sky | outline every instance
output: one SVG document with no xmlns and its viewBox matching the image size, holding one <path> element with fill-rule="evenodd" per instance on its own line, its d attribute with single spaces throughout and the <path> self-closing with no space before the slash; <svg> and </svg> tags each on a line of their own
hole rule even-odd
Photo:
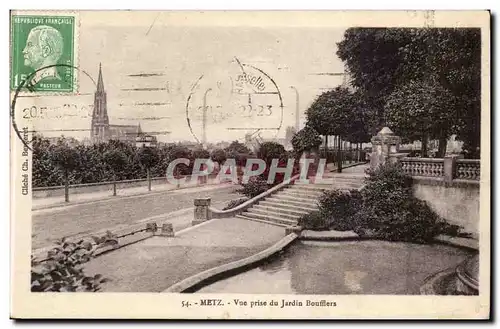
<svg viewBox="0 0 500 329">
<path fill-rule="evenodd" d="M 336 27 L 315 27 L 272 25 L 267 26 L 247 19 L 247 24 L 232 25 L 219 21 L 190 20 L 189 24 L 178 17 L 174 19 L 166 13 L 150 12 L 124 12 L 110 16 L 99 12 L 82 12 L 79 16 L 80 23 L 77 42 L 79 69 L 91 75 L 79 74 L 79 95 L 63 95 L 20 98 L 16 107 L 16 118 L 21 126 L 24 116 L 29 117 L 35 130 L 40 131 L 46 136 L 71 136 L 81 139 L 89 136 L 92 106 L 99 67 L 101 63 L 105 89 L 107 93 L 108 113 L 111 124 L 140 124 L 144 131 L 156 134 L 160 141 L 169 142 L 183 140 L 194 141 L 203 139 L 203 105 L 207 106 L 206 142 L 242 139 L 245 133 L 252 132 L 259 128 L 282 128 L 278 130 L 263 130 L 261 134 L 263 138 L 284 137 L 286 126 L 295 126 L 297 95 L 301 127 L 304 123 L 304 112 L 319 93 L 342 83 L 342 76 L 323 75 L 326 73 L 343 73 L 344 65 L 336 55 L 336 43 L 341 41 L 345 29 Z M 257 84 L 240 83 L 236 93 L 235 86 L 243 72 Z"/>
</svg>

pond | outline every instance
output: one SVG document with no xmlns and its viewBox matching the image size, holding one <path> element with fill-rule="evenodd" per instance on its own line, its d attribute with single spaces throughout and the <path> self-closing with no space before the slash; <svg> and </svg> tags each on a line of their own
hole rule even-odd
<svg viewBox="0 0 500 329">
<path fill-rule="evenodd" d="M 206 286 L 196 292 L 205 293 L 318 294 L 419 294 L 420 287 L 427 277 L 445 269 L 453 268 L 470 256 L 472 252 L 445 245 L 427 245 L 369 240 L 364 241 L 338 242 L 320 242 L 306 241 L 294 243 L 288 249 L 257 267 Z"/>
</svg>

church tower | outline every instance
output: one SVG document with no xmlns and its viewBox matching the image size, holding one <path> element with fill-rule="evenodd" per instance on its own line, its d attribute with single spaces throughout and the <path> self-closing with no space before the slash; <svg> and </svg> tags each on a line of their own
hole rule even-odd
<svg viewBox="0 0 500 329">
<path fill-rule="evenodd" d="M 91 136 L 90 136 L 92 143 L 106 142 L 109 138 L 109 120 L 107 112 L 107 104 L 106 93 L 104 89 L 101 64 L 99 64 L 99 71 L 97 87 L 94 98 L 94 106 L 91 125 Z"/>
</svg>

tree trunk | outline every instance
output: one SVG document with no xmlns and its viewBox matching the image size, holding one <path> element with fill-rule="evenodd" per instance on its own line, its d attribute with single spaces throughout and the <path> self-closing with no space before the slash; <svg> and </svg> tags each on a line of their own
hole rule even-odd
<svg viewBox="0 0 500 329">
<path fill-rule="evenodd" d="M 116 175 L 114 175 L 113 186 L 113 196 L 116 196 L 117 195 L 116 190 Z"/>
<path fill-rule="evenodd" d="M 328 163 L 328 135 L 325 135 L 325 144 L 324 149 L 325 147 L 325 154 L 324 152 L 325 158 L 325 160 L 326 158 Z"/>
<path fill-rule="evenodd" d="M 65 179 L 65 202 L 69 202 L 69 176 L 68 169 L 65 169 L 64 177 Z"/>
<path fill-rule="evenodd" d="M 427 158 L 427 156 L 428 150 L 427 152 L 428 147 L 427 146 L 428 142 L 428 138 L 426 134 L 423 134 L 421 144 L 422 142 L 421 151 L 421 157 L 426 158 Z"/>
<path fill-rule="evenodd" d="M 357 161 L 355 162 L 359 163 L 360 161 L 360 143 L 357 143 L 356 148 L 356 157 Z"/>
<path fill-rule="evenodd" d="M 338 157 L 337 158 L 337 172 L 340 173 L 342 172 L 342 163 L 343 159 L 342 154 L 342 141 L 339 135 L 338 151 L 337 152 Z"/>
<path fill-rule="evenodd" d="M 444 158 L 446 154 L 447 143 L 448 139 L 444 137 L 442 137 L 439 139 L 438 152 L 436 156 L 438 158 Z"/>
<path fill-rule="evenodd" d="M 148 191 L 151 191 L 151 181 L 150 168 L 147 168 L 147 175 L 148 187 Z"/>
</svg>

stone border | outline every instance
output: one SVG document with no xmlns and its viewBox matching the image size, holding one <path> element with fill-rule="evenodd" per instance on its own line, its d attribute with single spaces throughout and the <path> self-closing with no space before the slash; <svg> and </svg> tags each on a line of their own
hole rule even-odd
<svg viewBox="0 0 500 329">
<path fill-rule="evenodd" d="M 462 188 L 480 188 L 480 180 L 453 179 L 452 181 L 447 181 L 443 180 L 443 177 L 438 177 L 416 176 L 411 176 L 413 184 L 417 184 L 433 186 L 443 186 L 447 188 L 451 187 Z"/>
<path fill-rule="evenodd" d="M 373 240 L 379 240 L 376 238 L 367 236 L 365 237 L 360 236 L 352 231 L 324 231 L 302 230 L 299 239 L 309 241 L 340 241 Z M 464 248 L 472 250 L 479 251 L 479 242 L 475 239 L 460 237 L 454 237 L 446 235 L 439 235 L 434 238 L 433 242 L 444 244 L 460 248 Z"/>
<path fill-rule="evenodd" d="M 215 280 L 216 278 L 229 276 L 234 272 L 243 270 L 277 253 L 287 247 L 298 238 L 298 234 L 292 233 L 283 238 L 272 246 L 258 253 L 245 258 L 212 268 L 189 277 L 171 286 L 162 292 L 167 293 L 179 293 L 196 291 L 198 287 L 204 286 L 204 284 L 211 280 Z"/>
</svg>

